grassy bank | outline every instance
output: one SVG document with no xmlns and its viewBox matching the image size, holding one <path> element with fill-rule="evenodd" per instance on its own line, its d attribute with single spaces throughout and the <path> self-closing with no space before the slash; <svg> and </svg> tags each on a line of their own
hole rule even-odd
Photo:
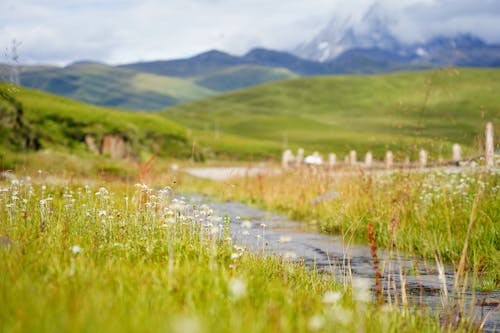
<svg viewBox="0 0 500 333">
<path fill-rule="evenodd" d="M 91 135 L 98 150 L 104 135 L 116 135 L 122 137 L 126 145 L 130 147 L 131 154 L 135 156 L 145 153 L 157 153 L 161 156 L 189 157 L 191 153 L 186 131 L 183 127 L 165 118 L 155 114 L 132 112 L 115 109 L 94 106 L 38 91 L 0 83 L 0 90 L 9 91 L 8 96 L 17 104 L 17 115 L 4 119 L 0 123 L 0 130 L 13 132 L 19 136 L 11 124 L 19 119 L 30 129 L 31 135 L 35 138 L 40 149 L 49 149 L 69 153 L 92 152 L 86 143 L 86 137 Z M 0 113 L 4 115 L 14 107 L 0 98 Z M 0 149 L 9 148 L 3 142 Z"/>
<path fill-rule="evenodd" d="M 228 226 L 223 217 L 214 216 L 208 207 L 193 207 L 181 201 L 172 200 L 170 188 L 154 191 L 146 186 L 133 186 L 121 183 L 78 184 L 70 179 L 60 179 L 59 184 L 49 183 L 41 176 L 35 178 L 0 182 L 0 332 L 93 332 L 97 331 L 114 332 L 272 332 L 327 331 L 364 332 L 439 332 L 441 328 L 436 317 L 425 314 L 425 308 L 413 313 L 408 308 L 402 311 L 388 306 L 378 307 L 371 303 L 367 284 L 356 282 L 353 287 L 337 285 L 331 278 L 306 270 L 302 265 L 289 263 L 284 258 L 264 257 L 246 252 L 227 238 Z"/>
<path fill-rule="evenodd" d="M 379 246 L 397 251 L 432 259 L 436 256 L 454 264 L 458 269 L 470 222 L 472 226 L 466 255 L 468 272 L 476 271 L 478 278 L 476 287 L 487 289 L 498 289 L 500 285 L 500 273 L 497 268 L 500 261 L 500 175 L 489 172 L 482 173 L 475 171 L 453 174 L 448 174 L 439 171 L 424 173 L 367 174 L 360 170 L 346 176 L 331 176 L 319 169 L 303 168 L 285 172 L 280 175 L 238 179 L 223 183 L 211 183 L 207 181 L 196 181 L 184 184 L 187 188 L 221 198 L 249 203 L 270 210 L 282 212 L 294 219 L 317 225 L 322 231 L 342 234 L 345 239 L 363 243 L 368 243 L 367 224 L 373 224 L 375 231 L 376 241 Z"/>
</svg>

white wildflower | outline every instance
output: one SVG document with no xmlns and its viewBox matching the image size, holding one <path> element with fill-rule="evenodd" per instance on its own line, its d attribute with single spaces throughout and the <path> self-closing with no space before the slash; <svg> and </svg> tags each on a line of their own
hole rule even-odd
<svg viewBox="0 0 500 333">
<path fill-rule="evenodd" d="M 71 252 L 76 255 L 77 254 L 81 253 L 83 251 L 83 247 L 82 249 L 79 245 L 73 245 L 71 248 Z"/>
<path fill-rule="evenodd" d="M 231 279 L 228 286 L 229 288 L 230 294 L 235 300 L 239 299 L 245 296 L 246 294 L 247 285 L 245 281 L 239 278 L 231 278 Z"/>
<path fill-rule="evenodd" d="M 325 293 L 322 298 L 322 302 L 325 304 L 332 305 L 338 303 L 338 301 L 342 298 L 342 294 L 339 292 L 329 291 Z"/>
<path fill-rule="evenodd" d="M 319 315 L 313 315 L 308 321 L 308 328 L 312 331 L 317 331 L 323 328 L 325 324 L 325 319 L 323 316 Z"/>
</svg>

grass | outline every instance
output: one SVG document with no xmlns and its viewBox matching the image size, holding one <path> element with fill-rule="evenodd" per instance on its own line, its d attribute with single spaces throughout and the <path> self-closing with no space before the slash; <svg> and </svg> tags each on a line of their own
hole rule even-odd
<svg viewBox="0 0 500 333">
<path fill-rule="evenodd" d="M 466 271 L 476 270 L 480 277 L 474 282 L 477 288 L 494 290 L 500 287 L 500 273 L 497 266 L 500 261 L 500 237 L 498 231 L 500 227 L 500 177 L 498 173 L 488 172 L 482 175 L 476 171 L 449 174 L 439 171 L 424 173 L 365 174 L 362 170 L 346 176 L 331 176 L 319 169 L 301 168 L 278 175 L 236 179 L 222 183 L 211 183 L 207 181 L 197 181 L 185 184 L 186 188 L 228 200 L 244 202 L 287 214 L 291 218 L 316 225 L 322 231 L 341 235 L 346 239 L 352 239 L 357 242 L 366 243 L 368 239 L 367 225 L 373 225 L 378 245 L 399 252 L 433 259 L 436 255 L 450 263 L 455 263 L 458 268 L 466 238 L 468 225 L 472 218 L 473 227 L 468 244 Z M 316 200 L 326 193 L 337 193 L 326 200 Z M 480 192 L 477 207 L 473 208 L 474 197 Z"/>
<path fill-rule="evenodd" d="M 304 332 L 308 331 L 335 332 L 397 332 L 402 331 L 441 332 L 437 318 L 421 310 L 417 312 L 385 306 L 379 307 L 369 302 L 366 284 L 355 283 L 354 287 L 338 285 L 332 279 L 278 257 L 264 257 L 246 252 L 226 237 L 228 230 L 223 217 L 217 217 L 207 206 L 195 207 L 170 197 L 171 189 L 154 190 L 144 185 L 135 187 L 122 183 L 79 183 L 62 177 L 55 183 L 48 183 L 43 176 L 0 183 L 0 331 L 5 332 L 101 331 L 112 332 L 184 332 L 188 331 L 209 332 Z M 459 331 L 471 327 L 459 326 Z"/>
<path fill-rule="evenodd" d="M 29 124 L 40 140 L 41 148 L 46 149 L 52 149 L 69 152 L 82 152 L 89 151 L 84 141 L 85 135 L 91 135 L 95 137 L 97 144 L 105 134 L 122 134 L 131 146 L 134 154 L 142 152 L 157 152 L 161 155 L 178 156 L 189 156 L 190 150 L 185 129 L 181 126 L 156 114 L 132 112 L 94 106 L 33 90 L 25 88 L 16 88 L 13 97 L 23 105 L 23 121 Z M 0 86 L 1 90 L 7 86 Z"/>
<path fill-rule="evenodd" d="M 401 161 L 407 155 L 415 160 L 421 147 L 430 151 L 432 159 L 437 160 L 440 155 L 446 159 L 451 157 L 451 147 L 453 143 L 460 143 L 466 155 L 477 154 L 479 138 L 483 135 L 484 124 L 488 121 L 498 124 L 500 117 L 500 96 L 496 93 L 500 88 L 500 70 L 496 69 L 451 69 L 366 76 L 333 76 L 301 78 L 267 84 L 165 109 L 162 114 L 190 129 L 195 137 L 200 138 L 200 143 L 223 155 L 225 142 L 210 135 L 216 129 L 233 143 L 232 136 L 254 141 L 254 145 L 240 144 L 239 155 L 247 159 L 252 155 L 278 157 L 285 146 L 294 149 L 305 148 L 307 153 L 317 150 L 325 154 L 331 152 L 341 156 L 355 148 L 361 157 L 368 151 L 372 152 L 375 158 L 382 159 L 387 149 L 392 150 Z M 263 142 L 266 148 L 264 155 L 257 141 Z"/>
</svg>

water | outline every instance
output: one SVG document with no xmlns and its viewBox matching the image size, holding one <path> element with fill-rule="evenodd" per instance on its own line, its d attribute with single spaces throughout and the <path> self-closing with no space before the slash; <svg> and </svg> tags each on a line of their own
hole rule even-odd
<svg viewBox="0 0 500 333">
<path fill-rule="evenodd" d="M 195 204 L 208 204 L 219 216 L 230 216 L 232 236 L 235 243 L 252 251 L 269 253 L 281 255 L 292 260 L 302 260 L 308 266 L 334 275 L 337 280 L 350 281 L 351 277 L 368 279 L 374 287 L 375 283 L 372 257 L 368 246 L 346 244 L 340 236 L 320 234 L 312 227 L 306 224 L 289 220 L 286 216 L 268 212 L 236 202 L 211 202 L 208 198 L 197 195 L 189 195 L 186 199 Z M 414 258 L 406 258 L 402 256 L 391 256 L 387 251 L 379 250 L 378 255 L 380 262 L 379 266 L 383 271 L 382 283 L 384 291 L 389 290 L 387 300 L 396 298 L 401 301 L 401 292 L 403 283 L 409 300 L 412 305 L 426 304 L 436 311 L 440 311 L 445 290 L 452 294 L 454 279 L 452 267 L 444 267 L 444 281 L 440 280 L 436 263 Z M 484 332 L 495 332 L 500 330 L 500 315 L 496 304 L 478 305 L 484 301 L 500 300 L 500 291 L 486 292 L 475 291 L 474 296 L 469 289 L 460 297 L 465 298 L 468 310 L 473 303 L 476 323 L 481 323 L 487 314 L 491 312 L 484 326 Z M 401 272 L 407 272 L 402 277 Z"/>
</svg>

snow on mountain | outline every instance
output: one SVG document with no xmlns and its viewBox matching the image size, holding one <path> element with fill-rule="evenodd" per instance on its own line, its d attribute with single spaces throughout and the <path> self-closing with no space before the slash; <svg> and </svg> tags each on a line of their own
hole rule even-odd
<svg viewBox="0 0 500 333">
<path fill-rule="evenodd" d="M 397 53 L 405 53 L 404 48 L 398 40 L 390 30 L 394 22 L 388 13 L 378 4 L 374 4 L 365 14 L 360 17 L 352 15 L 344 19 L 335 17 L 311 40 L 298 46 L 293 52 L 297 55 L 304 58 L 317 61 L 324 62 L 334 59 L 347 50 L 360 48 L 367 49 L 380 49 Z"/>
</svg>

